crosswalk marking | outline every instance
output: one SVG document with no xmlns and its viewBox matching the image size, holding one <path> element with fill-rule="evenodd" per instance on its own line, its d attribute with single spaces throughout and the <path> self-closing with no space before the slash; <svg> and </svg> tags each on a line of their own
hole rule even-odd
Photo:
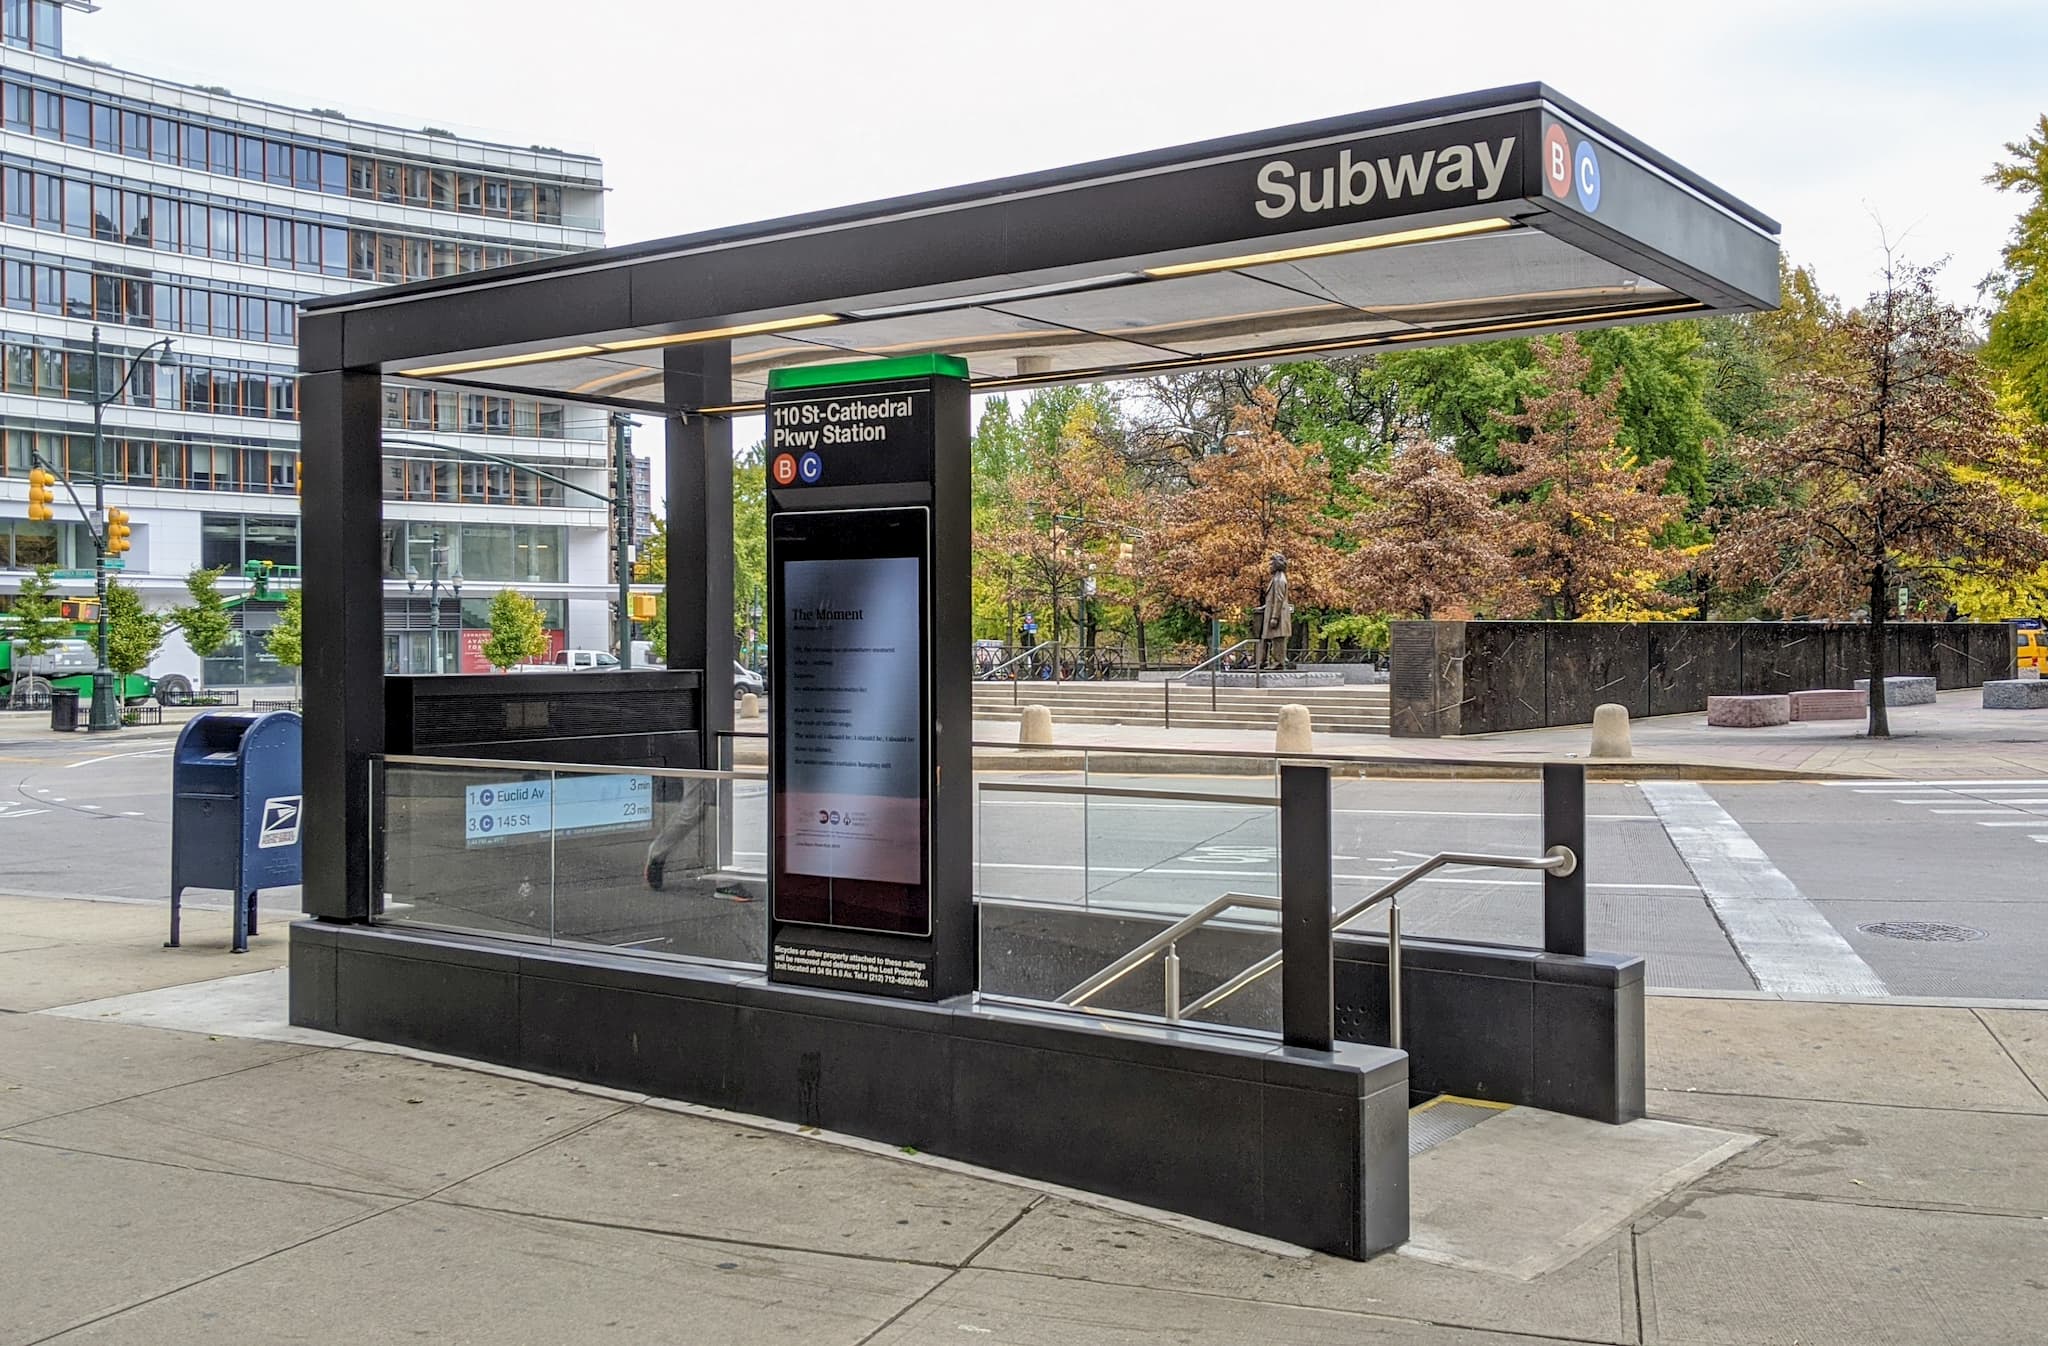
<svg viewBox="0 0 2048 1346">
<path fill-rule="evenodd" d="M 1662 820 L 1672 844 L 1700 884 L 1712 910 L 1759 989 L 1778 992 L 1883 996 L 1889 993 L 1881 980 L 1836 928 L 1770 859 L 1748 832 L 1698 783 L 1645 781 L 1641 793 Z"/>
</svg>

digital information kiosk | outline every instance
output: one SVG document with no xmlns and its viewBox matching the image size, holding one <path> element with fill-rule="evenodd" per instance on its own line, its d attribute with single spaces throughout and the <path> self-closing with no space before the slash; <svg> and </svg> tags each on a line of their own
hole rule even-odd
<svg viewBox="0 0 2048 1346">
<path fill-rule="evenodd" d="M 935 355 L 774 371 L 767 398 L 767 534 L 774 669 L 770 730 L 769 976 L 774 981 L 926 1000 L 970 993 L 975 985 L 976 926 L 971 886 L 972 784 L 969 396 L 965 361 Z"/>
</svg>

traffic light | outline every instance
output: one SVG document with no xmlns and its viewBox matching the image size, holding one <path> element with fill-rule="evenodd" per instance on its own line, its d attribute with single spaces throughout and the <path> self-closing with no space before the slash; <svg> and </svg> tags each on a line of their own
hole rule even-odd
<svg viewBox="0 0 2048 1346">
<path fill-rule="evenodd" d="M 108 555 L 117 555 L 127 552 L 132 547 L 131 536 L 132 530 L 127 512 L 118 508 L 110 508 L 107 513 L 105 549 Z"/>
<path fill-rule="evenodd" d="M 303 492 L 303 485 L 302 472 L 303 468 L 302 459 L 294 459 L 294 478 L 295 494 L 302 496 Z"/>
<path fill-rule="evenodd" d="M 29 477 L 28 517 L 32 520 L 45 521 L 54 518 L 54 494 L 53 489 L 56 479 L 52 472 L 39 467 L 31 470 Z"/>
<path fill-rule="evenodd" d="M 636 593 L 629 593 L 629 615 L 631 620 L 638 622 L 653 621 L 657 615 L 657 595 L 650 593 Z"/>
</svg>

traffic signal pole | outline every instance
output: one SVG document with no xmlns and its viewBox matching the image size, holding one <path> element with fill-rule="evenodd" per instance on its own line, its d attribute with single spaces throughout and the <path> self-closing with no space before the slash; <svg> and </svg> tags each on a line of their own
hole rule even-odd
<svg viewBox="0 0 2048 1346">
<path fill-rule="evenodd" d="M 95 580 L 97 604 L 97 665 L 92 676 L 92 695 L 88 728 L 92 731 L 114 730 L 119 724 L 119 714 L 114 705 L 112 672 L 108 664 L 109 622 L 106 600 L 108 531 L 105 522 L 105 476 L 103 456 L 103 420 L 106 401 L 101 394 L 102 377 L 100 328 L 97 324 L 92 328 L 93 398 L 93 449 L 94 515 L 89 530 L 95 533 Z"/>
<path fill-rule="evenodd" d="M 633 497 L 630 452 L 630 436 L 631 418 L 622 413 L 613 413 L 609 419 L 613 443 L 615 478 L 614 505 L 615 511 L 618 657 L 620 670 L 630 670 L 634 664 L 631 643 L 630 586 L 632 575 L 630 556 L 634 526 L 635 502 Z"/>
</svg>

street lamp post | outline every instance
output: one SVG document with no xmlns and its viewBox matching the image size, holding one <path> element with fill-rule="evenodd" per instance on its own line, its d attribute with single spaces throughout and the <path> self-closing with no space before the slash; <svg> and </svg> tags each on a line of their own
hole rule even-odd
<svg viewBox="0 0 2048 1346">
<path fill-rule="evenodd" d="M 623 413 L 614 413 L 608 418 L 613 442 L 615 478 L 614 490 L 617 605 L 617 652 L 620 670 L 630 670 L 633 663 L 631 644 L 630 587 L 632 576 L 631 552 L 635 520 L 630 451 L 630 439 L 634 419 Z"/>
<path fill-rule="evenodd" d="M 431 672 L 438 675 L 443 671 L 439 634 L 440 618 L 439 594 L 442 588 L 441 568 L 445 550 L 437 538 L 436 542 L 429 550 L 429 572 L 427 584 L 430 601 L 430 656 Z M 464 581 L 460 572 L 456 571 L 451 576 L 447 585 L 459 602 Z M 420 577 L 416 567 L 407 566 L 406 577 L 409 593 L 418 591 Z"/>
<path fill-rule="evenodd" d="M 92 679 L 92 697 L 88 726 L 90 731 L 116 730 L 120 722 L 114 689 L 114 676 L 108 662 L 109 624 L 106 601 L 107 589 L 108 531 L 106 523 L 104 443 L 103 429 L 105 408 L 120 398 L 138 368 L 151 353 L 161 347 L 160 361 L 167 362 L 173 345 L 170 337 L 151 343 L 130 360 L 112 392 L 103 392 L 101 332 L 97 323 L 92 329 L 93 395 L 93 437 L 92 460 L 94 492 L 94 516 L 87 524 L 96 548 L 95 579 L 97 603 L 97 664 Z"/>
</svg>

